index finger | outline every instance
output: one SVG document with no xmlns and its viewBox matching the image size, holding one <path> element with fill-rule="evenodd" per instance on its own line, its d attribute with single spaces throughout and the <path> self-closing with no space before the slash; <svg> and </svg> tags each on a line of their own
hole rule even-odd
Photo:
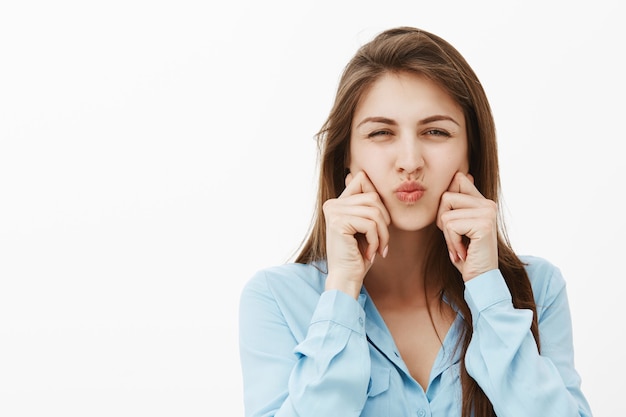
<svg viewBox="0 0 626 417">
<path fill-rule="evenodd" d="M 352 195 L 361 193 L 365 193 L 374 192 L 378 194 L 377 190 L 364 171 L 360 171 L 355 174 L 349 173 L 346 177 L 346 187 L 342 193 L 342 195 Z"/>
<path fill-rule="evenodd" d="M 449 186 L 448 191 L 462 194 L 465 194 L 477 197 L 484 197 L 476 187 L 474 184 L 472 174 L 465 174 L 459 171 L 454 175 L 452 180 Z"/>
<path fill-rule="evenodd" d="M 341 197 L 346 197 L 354 195 L 372 193 L 377 196 L 376 203 L 379 207 L 384 217 L 386 224 L 390 224 L 391 220 L 390 216 L 377 190 L 365 172 L 366 171 L 359 171 L 355 174 L 349 173 L 346 177 L 346 187 L 341 194 Z"/>
</svg>

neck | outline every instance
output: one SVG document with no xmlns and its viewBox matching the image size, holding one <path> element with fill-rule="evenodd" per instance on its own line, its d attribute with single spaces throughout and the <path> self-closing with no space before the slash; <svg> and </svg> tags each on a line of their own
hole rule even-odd
<svg viewBox="0 0 626 417">
<path fill-rule="evenodd" d="M 437 288 L 432 290 L 428 296 L 425 292 L 425 285 L 424 268 L 426 260 L 428 245 L 432 244 L 434 233 L 438 232 L 436 225 L 416 232 L 401 231 L 390 226 L 389 230 L 390 236 L 390 242 L 387 257 L 377 256 L 374 263 L 368 272 L 364 282 L 365 286 L 372 297 L 387 297 L 397 300 L 403 299 L 420 300 L 425 301 L 435 296 Z"/>
</svg>

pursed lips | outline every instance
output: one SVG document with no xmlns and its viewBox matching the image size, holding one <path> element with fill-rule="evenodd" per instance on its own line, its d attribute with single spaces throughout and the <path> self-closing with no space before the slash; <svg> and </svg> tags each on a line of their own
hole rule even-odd
<svg viewBox="0 0 626 417">
<path fill-rule="evenodd" d="M 411 203 L 415 202 L 421 198 L 425 194 L 425 189 L 419 182 L 413 181 L 408 181 L 403 183 L 397 188 L 395 193 L 397 198 L 401 201 L 407 203 Z"/>
</svg>

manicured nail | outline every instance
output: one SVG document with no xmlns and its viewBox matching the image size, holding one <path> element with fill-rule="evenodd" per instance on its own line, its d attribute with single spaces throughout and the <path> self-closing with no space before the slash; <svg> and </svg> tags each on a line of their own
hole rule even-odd
<svg viewBox="0 0 626 417">
<path fill-rule="evenodd" d="M 386 246 L 383 251 L 383 255 L 382 253 L 383 258 L 386 258 L 388 253 L 388 246 Z"/>
</svg>

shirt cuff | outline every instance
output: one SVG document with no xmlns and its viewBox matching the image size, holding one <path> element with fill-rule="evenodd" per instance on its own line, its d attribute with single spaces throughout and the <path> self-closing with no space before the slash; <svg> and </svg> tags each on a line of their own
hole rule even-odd
<svg viewBox="0 0 626 417">
<path fill-rule="evenodd" d="M 330 321 L 343 326 L 361 334 L 365 334 L 365 330 L 364 326 L 365 320 L 365 313 L 361 302 L 356 300 L 344 292 L 337 290 L 328 290 L 321 294 L 317 307 L 311 320 L 311 324 L 327 321 Z"/>
<path fill-rule="evenodd" d="M 498 303 L 512 300 L 510 292 L 502 275 L 500 269 L 494 269 L 479 275 L 465 283 L 465 299 L 471 311 L 474 316 L 488 308 Z"/>
</svg>

